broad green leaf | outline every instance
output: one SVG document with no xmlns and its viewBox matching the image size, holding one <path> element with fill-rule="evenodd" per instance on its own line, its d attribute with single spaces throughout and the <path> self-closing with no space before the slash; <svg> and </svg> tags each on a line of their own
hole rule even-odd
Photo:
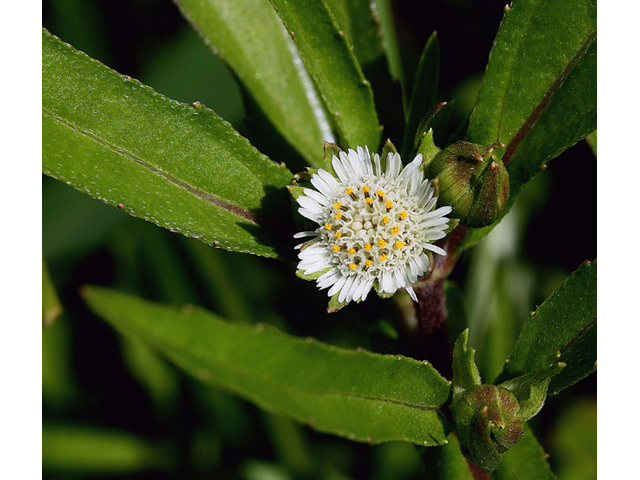
<svg viewBox="0 0 640 480">
<path fill-rule="evenodd" d="M 507 145 L 503 158 L 510 175 L 510 199 L 504 214 L 508 211 L 522 187 L 542 169 L 544 164 L 596 129 L 596 5 L 590 0 L 571 0 L 560 2 L 549 0 L 516 0 L 507 9 L 493 48 L 467 134 L 467 139 L 473 143 L 487 144 L 498 141 Z M 460 248 L 467 248 L 491 230 L 491 226 L 469 232 Z"/>
<path fill-rule="evenodd" d="M 175 454 L 164 446 L 160 447 L 153 444 L 128 432 L 113 430 L 98 429 L 90 427 L 65 425 L 45 424 L 42 430 L 42 465 L 44 471 L 69 474 L 74 473 L 111 475 L 153 470 L 171 470 L 177 459 Z"/>
<path fill-rule="evenodd" d="M 56 292 L 47 267 L 43 259 L 42 264 L 42 317 L 43 327 L 50 325 L 62 312 L 62 308 Z"/>
<path fill-rule="evenodd" d="M 287 141 L 313 165 L 318 165 L 322 155 L 322 145 L 325 140 L 332 141 L 331 129 L 313 85 L 291 38 L 283 27 L 281 21 L 268 0 L 248 0 L 240 2 L 232 0 L 176 0 L 183 14 L 217 54 L 225 60 L 241 81 L 265 114 Z"/>
<path fill-rule="evenodd" d="M 270 412 L 289 416 L 316 429 L 356 440 L 377 443 L 399 439 L 422 445 L 439 445 L 445 443 L 449 426 L 438 410 L 449 398 L 450 386 L 429 364 L 403 357 L 340 349 L 314 340 L 293 337 L 261 324 L 253 328 L 228 323 L 201 309 L 189 306 L 182 310 L 150 303 L 128 295 L 96 287 L 86 287 L 82 293 L 92 309 L 122 332 L 142 339 L 192 375 L 205 382 L 225 388 L 253 402 Z"/>
<path fill-rule="evenodd" d="M 583 264 L 538 308 L 525 324 L 515 346 L 514 350 L 505 363 L 502 371 L 494 383 L 498 383 L 545 368 L 559 361 L 566 363 L 566 367 L 552 378 L 548 390 L 548 394 L 555 394 L 596 370 L 596 342 L 597 308 L 596 290 L 597 286 L 597 260 Z"/>
<path fill-rule="evenodd" d="M 528 424 L 524 424 L 524 435 L 517 444 L 504 454 L 500 467 L 492 473 L 494 480 L 555 480 L 556 476 L 552 472 L 546 459 L 546 454 L 538 442 Z"/>
<path fill-rule="evenodd" d="M 294 2 L 287 0 L 270 0 L 291 34 L 305 64 L 335 122 L 341 140 L 340 146 L 344 148 L 353 148 L 367 145 L 372 152 L 377 151 L 381 137 L 381 130 L 376 112 L 370 83 L 366 80 L 358 63 L 346 40 L 344 32 L 340 31 L 336 21 L 323 0 L 310 0 L 303 2 Z"/>
<path fill-rule="evenodd" d="M 440 55 L 438 39 L 435 31 L 429 38 L 422 53 L 418 67 L 411 97 L 405 130 L 403 138 L 402 157 L 405 162 L 411 161 L 415 143 L 415 137 L 420 123 L 427 113 L 435 106 L 437 95 L 439 77 Z"/>
<path fill-rule="evenodd" d="M 101 200 L 170 230 L 179 232 L 226 249 L 275 257 L 290 233 L 283 226 L 290 220 L 282 213 L 290 210 L 285 187 L 291 179 L 291 172 L 259 153 L 225 121 L 201 105 L 187 105 L 169 100 L 129 77 L 122 76 L 43 31 L 43 168 L 45 173 Z"/>
</svg>

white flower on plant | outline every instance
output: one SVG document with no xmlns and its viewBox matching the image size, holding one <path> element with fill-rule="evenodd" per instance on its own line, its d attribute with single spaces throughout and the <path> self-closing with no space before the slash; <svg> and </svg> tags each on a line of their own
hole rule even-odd
<svg viewBox="0 0 640 480">
<path fill-rule="evenodd" d="M 300 248 L 298 269 L 306 276 L 316 275 L 318 288 L 327 290 L 330 297 L 338 294 L 337 302 L 364 301 L 373 286 L 381 294 L 392 294 L 401 288 L 405 288 L 413 300 L 418 301 L 411 284 L 428 271 L 430 260 L 427 250 L 445 256 L 445 250 L 431 243 L 444 237 L 449 219 L 445 216 L 453 210 L 448 205 L 434 210 L 437 199 L 433 185 L 424 176 L 420 168 L 422 161 L 421 153 L 403 169 L 399 153 L 389 153 L 386 157 L 386 165 L 381 165 L 380 155 L 375 154 L 372 160 L 367 148 L 358 147 L 356 151 L 340 152 L 339 157 L 333 156 L 332 165 L 338 178 L 321 169 L 310 178 L 311 183 L 316 189 L 305 188 L 297 200 L 300 214 L 320 225 L 315 231 L 307 231 L 296 234 L 295 238 L 314 237 L 295 248 Z"/>
</svg>

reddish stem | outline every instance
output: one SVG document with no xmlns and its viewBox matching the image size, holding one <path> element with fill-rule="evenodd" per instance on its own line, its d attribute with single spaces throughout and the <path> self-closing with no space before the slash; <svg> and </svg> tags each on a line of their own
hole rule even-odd
<svg viewBox="0 0 640 480">
<path fill-rule="evenodd" d="M 417 321 L 417 328 L 410 332 L 408 347 L 413 357 L 422 360 L 427 360 L 446 378 L 450 380 L 452 376 L 452 345 L 449 337 L 448 316 L 444 286 L 444 281 L 450 273 L 459 256 L 456 250 L 466 231 L 466 228 L 459 226 L 452 231 L 439 245 L 448 253 L 444 256 L 434 254 L 434 261 L 428 276 L 423 279 L 413 287 L 418 298 L 418 303 L 414 304 Z"/>
</svg>

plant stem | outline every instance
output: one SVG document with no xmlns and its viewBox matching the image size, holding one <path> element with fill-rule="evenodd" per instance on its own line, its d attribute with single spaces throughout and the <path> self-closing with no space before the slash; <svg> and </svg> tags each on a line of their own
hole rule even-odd
<svg viewBox="0 0 640 480">
<path fill-rule="evenodd" d="M 446 256 L 434 255 L 434 260 L 428 276 L 419 281 L 414 287 L 418 300 L 410 312 L 406 305 L 400 307 L 404 312 L 407 340 L 407 349 L 413 358 L 429 361 L 444 377 L 450 380 L 452 376 L 452 346 L 449 336 L 448 315 L 444 285 L 445 281 L 459 257 L 456 250 L 466 231 L 464 227 L 458 226 L 443 240 L 438 244 L 447 252 Z M 417 321 L 410 321 L 413 316 Z"/>
</svg>

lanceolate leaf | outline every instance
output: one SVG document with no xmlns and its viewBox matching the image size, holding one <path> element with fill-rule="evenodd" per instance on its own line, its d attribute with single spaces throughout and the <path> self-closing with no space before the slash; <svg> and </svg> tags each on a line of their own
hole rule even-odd
<svg viewBox="0 0 640 480">
<path fill-rule="evenodd" d="M 289 211 L 286 187 L 292 176 L 287 169 L 269 160 L 212 111 L 200 105 L 187 105 L 169 100 L 129 77 L 122 76 L 43 31 L 43 168 L 45 173 L 101 200 L 161 226 L 227 249 L 274 257 L 289 235 L 286 226 L 290 220 L 282 212 Z"/>
<path fill-rule="evenodd" d="M 321 106 L 319 97 L 291 38 L 286 31 L 269 0 L 176 0 L 183 14 L 194 26 L 207 42 L 229 65 L 251 94 L 264 113 L 280 132 L 306 159 L 310 164 L 318 166 L 322 155 L 323 141 L 332 141 L 331 128 Z"/>
<path fill-rule="evenodd" d="M 384 138 L 389 138 L 400 145 L 404 120 L 402 104 L 402 94 L 399 82 L 394 82 L 391 76 L 382 38 L 382 30 L 378 16 L 377 5 L 369 0 L 325 0 L 337 22 L 356 58 L 366 79 L 371 83 L 377 112 L 384 126 Z"/>
<path fill-rule="evenodd" d="M 437 35 L 435 31 L 429 38 L 421 56 L 409 106 L 408 117 L 403 140 L 402 153 L 402 158 L 406 161 L 411 161 L 411 156 L 414 150 L 415 138 L 420 122 L 435 105 L 439 79 L 440 55 Z"/>
<path fill-rule="evenodd" d="M 596 370 L 596 336 L 597 314 L 596 289 L 597 285 L 597 260 L 585 263 L 554 292 L 535 312 L 524 326 L 513 352 L 507 360 L 495 383 L 499 383 L 544 368 L 559 361 L 566 363 L 566 367 L 552 377 L 548 389 L 548 394 L 555 394 Z"/>
<path fill-rule="evenodd" d="M 323 0 L 308 0 L 304 2 L 296 2 L 288 0 L 271 0 L 291 35 L 336 125 L 341 139 L 340 146 L 344 148 L 353 148 L 367 145 L 371 151 L 377 151 L 381 136 L 381 130 L 374 104 L 370 83 L 366 80 L 358 63 L 346 40 L 344 32 L 340 31 L 336 21 Z"/>
<path fill-rule="evenodd" d="M 305 339 L 296 338 L 262 325 L 251 327 L 228 323 L 201 309 L 189 306 L 181 310 L 150 303 L 128 295 L 96 287 L 86 287 L 82 293 L 93 310 L 122 332 L 142 339 L 192 375 L 206 382 L 220 386 L 254 402 L 268 411 L 292 417 L 317 429 L 359 441 L 377 443 L 399 439 L 422 445 L 438 445 L 446 443 L 449 426 L 438 410 L 448 399 L 451 385 L 428 364 L 403 357 L 340 349 L 309 338 Z"/>
<path fill-rule="evenodd" d="M 371 62 L 377 61 L 384 53 L 381 36 L 379 30 L 379 25 L 372 9 L 376 7 L 367 0 L 326 0 L 326 3 L 337 22 L 340 29 L 345 35 L 348 44 L 353 51 L 356 58 L 364 71 Z"/>
<path fill-rule="evenodd" d="M 507 147 L 502 158 L 510 173 L 510 200 L 504 213 L 508 211 L 523 185 L 539 172 L 544 164 L 596 129 L 596 2 L 589 0 L 571 0 L 560 2 L 549 0 L 515 0 L 507 10 L 493 48 L 467 134 L 468 141 L 483 144 L 502 141 Z M 489 232 L 492 227 L 479 230 L 471 230 L 460 248 L 467 248 Z"/>
</svg>

